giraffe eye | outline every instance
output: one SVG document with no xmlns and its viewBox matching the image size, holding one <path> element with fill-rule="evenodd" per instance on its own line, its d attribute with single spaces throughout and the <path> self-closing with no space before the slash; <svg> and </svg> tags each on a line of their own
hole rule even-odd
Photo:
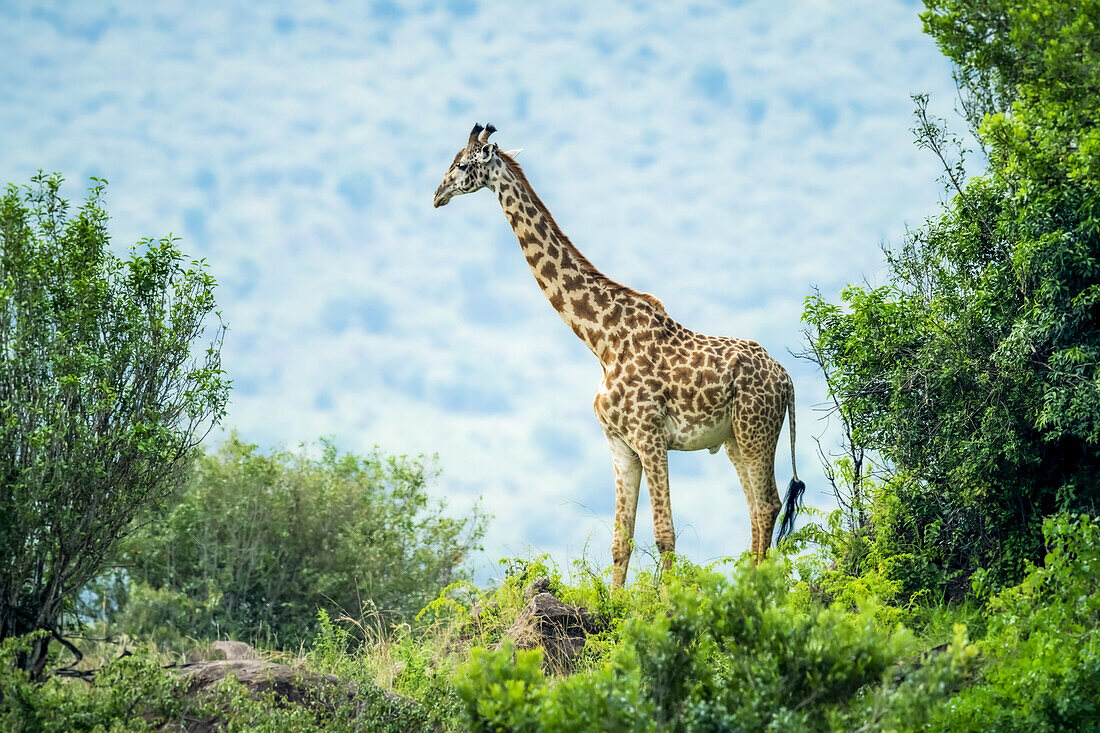
<svg viewBox="0 0 1100 733">
<path fill-rule="evenodd" d="M 468 165 L 469 164 L 460 164 L 457 166 L 459 170 L 465 171 L 467 169 Z"/>
</svg>

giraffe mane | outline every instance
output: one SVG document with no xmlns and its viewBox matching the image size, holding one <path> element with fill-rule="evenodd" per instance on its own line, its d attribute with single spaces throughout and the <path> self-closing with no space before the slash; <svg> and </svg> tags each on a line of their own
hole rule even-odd
<svg viewBox="0 0 1100 733">
<path fill-rule="evenodd" d="M 654 296 L 647 293 L 643 293 L 621 284 L 609 278 L 597 269 L 575 246 L 560 228 L 547 207 L 541 200 L 529 182 L 517 161 L 512 157 L 503 151 L 498 151 L 498 156 L 504 163 L 515 177 L 524 185 L 531 196 L 533 204 L 545 216 L 551 230 L 559 239 L 563 246 L 568 248 L 577 261 L 590 269 L 589 271 L 594 278 L 614 292 L 634 297 L 647 304 L 659 313 L 664 314 L 665 310 L 661 301 Z"/>
</svg>

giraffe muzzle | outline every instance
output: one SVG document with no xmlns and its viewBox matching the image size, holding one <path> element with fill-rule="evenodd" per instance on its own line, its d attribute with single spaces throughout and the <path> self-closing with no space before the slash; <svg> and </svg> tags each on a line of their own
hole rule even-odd
<svg viewBox="0 0 1100 733">
<path fill-rule="evenodd" d="M 452 196 L 448 192 L 444 191 L 442 185 L 435 193 L 433 201 L 434 208 L 438 208 L 447 204 Z"/>
</svg>

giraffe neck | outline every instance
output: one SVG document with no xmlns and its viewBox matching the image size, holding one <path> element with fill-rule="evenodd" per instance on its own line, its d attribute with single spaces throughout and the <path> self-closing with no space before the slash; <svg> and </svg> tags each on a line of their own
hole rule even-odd
<svg viewBox="0 0 1100 733">
<path fill-rule="evenodd" d="M 596 269 L 560 230 L 516 163 L 502 154 L 500 158 L 503 169 L 493 188 L 508 220 L 516 235 L 531 270 L 538 284 L 554 308 L 575 333 L 601 361 L 622 341 L 622 317 L 643 303 L 660 308 L 659 303 L 650 296 L 637 293 L 609 279 Z"/>
</svg>

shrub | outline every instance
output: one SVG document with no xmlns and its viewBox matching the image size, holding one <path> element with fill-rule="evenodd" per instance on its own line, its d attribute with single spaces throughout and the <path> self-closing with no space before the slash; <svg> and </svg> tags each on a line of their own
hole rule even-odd
<svg viewBox="0 0 1100 733">
<path fill-rule="evenodd" d="M 267 455 L 233 436 L 216 453 L 199 459 L 190 486 L 162 524 L 151 525 L 126 546 L 122 559 L 134 584 L 126 598 L 119 598 L 112 619 L 131 635 L 165 634 L 165 627 L 200 638 L 260 639 L 286 647 L 306 642 L 312 637 L 319 607 L 335 615 L 371 616 L 386 626 L 421 609 L 444 585 L 469 576 L 461 561 L 476 549 L 486 521 L 478 509 L 466 519 L 452 519 L 427 494 L 430 473 L 422 462 L 377 454 L 364 457 L 338 453 L 330 443 L 323 443 L 320 457 L 277 450 Z"/>
<path fill-rule="evenodd" d="M 11 731 L 131 731 L 152 730 L 167 721 L 179 719 L 181 712 L 178 681 L 160 666 L 160 660 L 148 646 L 141 647 L 132 655 L 116 660 L 105 667 L 91 684 L 84 681 L 52 677 L 41 683 L 33 682 L 27 672 L 19 668 L 16 660 L 34 644 L 33 636 L 9 639 L 0 644 L 0 728 Z"/>
<path fill-rule="evenodd" d="M 945 729 L 1023 731 L 1084 730 L 1100 726 L 1100 524 L 1091 518 L 1060 515 L 1046 520 L 1043 527 L 1047 550 L 1044 567 L 1032 567 L 1021 584 L 1003 590 L 991 599 L 988 612 L 988 635 L 977 644 L 985 660 L 979 682 L 959 693 L 938 717 Z"/>
<path fill-rule="evenodd" d="M 912 636 L 903 630 L 884 629 L 876 623 L 871 608 L 854 615 L 839 607 L 807 608 L 802 599 L 789 593 L 789 564 L 773 561 L 756 567 L 747 557 L 729 578 L 712 572 L 696 572 L 692 581 L 673 580 L 667 592 L 667 612 L 626 622 L 621 642 L 607 661 L 564 679 L 547 679 L 541 670 L 539 653 L 475 650 L 459 672 L 457 686 L 464 701 L 468 726 L 476 730 L 762 730 L 769 726 L 826 729 L 830 720 L 845 721 L 846 706 L 863 688 L 879 686 L 886 671 L 913 645 Z"/>
</svg>

